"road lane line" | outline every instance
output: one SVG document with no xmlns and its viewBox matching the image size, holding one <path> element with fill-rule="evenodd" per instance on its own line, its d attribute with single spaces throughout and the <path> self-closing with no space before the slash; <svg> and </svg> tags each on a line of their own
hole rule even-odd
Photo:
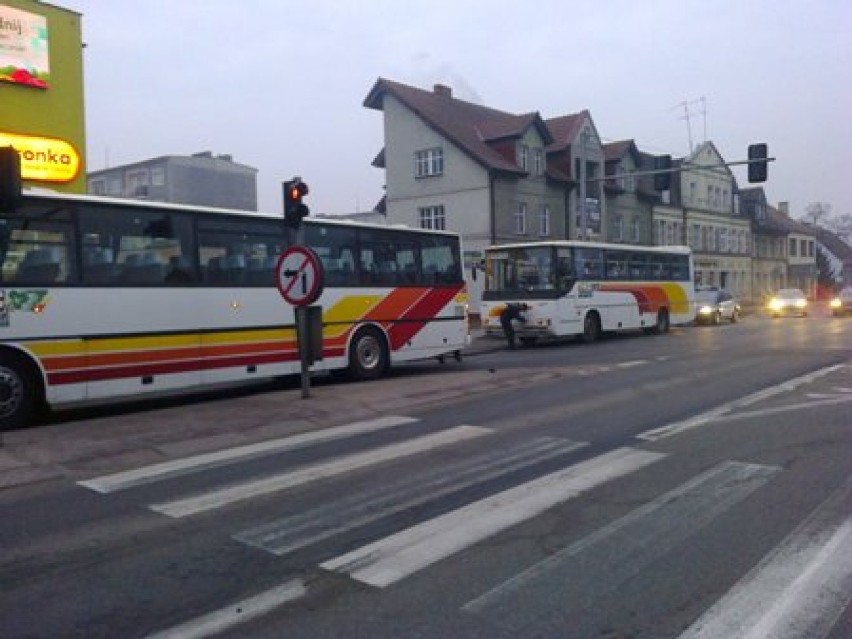
<svg viewBox="0 0 852 639">
<path fill-rule="evenodd" d="M 544 619 L 556 615 L 569 617 L 614 590 L 668 553 L 714 519 L 746 498 L 776 475 L 780 468 L 736 462 L 724 462 L 714 467 L 537 563 L 463 606 L 469 612 L 482 613 L 499 625 L 521 631 L 517 625 L 532 618 Z M 512 613 L 518 610 L 525 610 L 522 618 Z"/>
<path fill-rule="evenodd" d="M 161 463 L 77 482 L 79 485 L 101 493 L 109 493 L 118 491 L 232 463 L 255 457 L 298 449 L 343 438 L 377 431 L 419 421 L 415 418 L 391 415 L 286 437 L 227 449 Z"/>
<path fill-rule="evenodd" d="M 746 407 L 779 394 L 793 390 L 801 385 L 806 384 L 826 375 L 846 367 L 846 364 L 837 364 L 786 381 L 750 394 L 733 401 L 724 403 L 714 408 L 687 419 L 647 431 L 636 436 L 639 440 L 650 441 L 655 441 L 687 431 L 714 421 L 735 409 Z"/>
<path fill-rule="evenodd" d="M 267 614 L 279 606 L 293 601 L 305 595 L 307 591 L 303 580 L 297 579 L 244 600 L 163 631 L 147 636 L 146 639 L 201 639 L 219 634 L 240 624 L 245 623 Z"/>
<path fill-rule="evenodd" d="M 407 476 L 397 482 L 358 492 L 319 505 L 305 512 L 276 520 L 234 535 L 234 539 L 279 556 L 391 515 L 416 507 L 508 474 L 581 449 L 589 444 L 549 438 L 537 438 L 503 450 L 481 454 Z"/>
<path fill-rule="evenodd" d="M 618 449 L 507 490 L 419 524 L 320 564 L 322 568 L 348 574 L 354 579 L 378 587 L 384 587 L 518 523 L 535 516 L 554 506 L 613 479 L 638 470 L 663 458 L 665 454 L 626 448 Z"/>
<path fill-rule="evenodd" d="M 490 429 L 475 426 L 463 425 L 451 429 L 367 451 L 348 455 L 291 472 L 275 475 L 258 480 L 233 485 L 179 500 L 150 505 L 150 509 L 173 518 L 180 518 L 215 509 L 258 496 L 268 494 L 388 461 L 428 451 L 440 447 L 464 441 L 491 433 Z"/>
<path fill-rule="evenodd" d="M 681 635 L 679 639 L 807 639 L 823 639 L 852 600 L 852 518 L 848 514 L 852 509 L 852 480 L 848 480 L 825 501 L 817 507 L 805 521 L 774 549 L 753 569 Z"/>
</svg>

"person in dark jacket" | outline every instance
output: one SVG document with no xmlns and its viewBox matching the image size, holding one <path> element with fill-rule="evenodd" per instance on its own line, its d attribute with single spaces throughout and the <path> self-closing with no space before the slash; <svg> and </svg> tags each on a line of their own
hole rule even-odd
<svg viewBox="0 0 852 639">
<path fill-rule="evenodd" d="M 508 303 L 500 315 L 500 323 L 508 343 L 508 348 L 515 349 L 515 330 L 512 324 L 513 320 L 526 321 L 521 312 L 529 310 L 529 306 L 524 303 Z"/>
</svg>

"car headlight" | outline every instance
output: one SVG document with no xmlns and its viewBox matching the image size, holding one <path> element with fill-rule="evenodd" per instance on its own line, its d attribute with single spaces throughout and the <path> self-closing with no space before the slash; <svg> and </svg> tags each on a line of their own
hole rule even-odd
<svg viewBox="0 0 852 639">
<path fill-rule="evenodd" d="M 798 308 L 803 308 L 807 306 L 807 301 L 804 299 L 797 299 L 795 302 L 795 306 Z"/>
<path fill-rule="evenodd" d="M 840 308 L 842 305 L 840 298 L 833 298 L 830 302 L 830 307 L 833 308 Z"/>
<path fill-rule="evenodd" d="M 702 305 L 699 309 L 699 314 L 705 315 L 712 314 L 714 309 L 710 306 L 706 305 Z"/>
<path fill-rule="evenodd" d="M 774 298 L 769 301 L 768 306 L 771 310 L 781 310 L 783 307 L 783 302 L 776 298 Z"/>
</svg>

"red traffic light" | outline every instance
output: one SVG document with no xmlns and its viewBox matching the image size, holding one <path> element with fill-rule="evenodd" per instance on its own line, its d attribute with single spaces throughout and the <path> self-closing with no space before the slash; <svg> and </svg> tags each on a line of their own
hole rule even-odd
<svg viewBox="0 0 852 639">
<path fill-rule="evenodd" d="M 298 228 L 303 218 L 309 214 L 309 208 L 302 202 L 303 198 L 309 191 L 307 184 L 298 177 L 284 183 L 284 215 L 285 225 L 292 228 Z"/>
<path fill-rule="evenodd" d="M 290 184 L 289 189 L 289 199 L 296 203 L 300 202 L 304 195 L 308 194 L 308 188 L 307 184 L 301 181 L 295 181 Z"/>
</svg>

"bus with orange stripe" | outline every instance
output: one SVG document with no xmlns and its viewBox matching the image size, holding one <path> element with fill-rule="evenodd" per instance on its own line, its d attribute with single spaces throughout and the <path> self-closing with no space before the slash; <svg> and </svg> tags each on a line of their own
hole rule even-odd
<svg viewBox="0 0 852 639">
<path fill-rule="evenodd" d="M 508 303 L 525 303 L 524 321 L 517 324 L 516 334 L 522 345 L 530 345 L 541 339 L 578 336 L 587 342 L 594 342 L 605 332 L 636 330 L 666 334 L 670 326 L 688 323 L 695 320 L 693 265 L 690 247 L 670 246 L 641 246 L 567 240 L 562 241 L 530 242 L 492 246 L 485 251 L 486 280 L 482 306 L 482 323 L 488 333 L 501 332 L 500 315 Z"/>
<path fill-rule="evenodd" d="M 107 400 L 299 373 L 300 365 L 292 307 L 283 300 L 275 284 L 275 262 L 283 250 L 296 243 L 295 231 L 285 228 L 280 215 L 87 196 L 27 192 L 17 206 L 0 214 L 0 429 L 24 426 L 39 407 L 63 407 L 82 402 Z M 316 371 L 347 371 L 357 379 L 373 379 L 397 362 L 458 354 L 469 340 L 460 241 L 455 233 L 309 218 L 302 225 L 300 242 L 309 245 L 322 260 L 326 286 L 318 303 L 322 308 L 323 358 L 312 367 Z"/>
</svg>

